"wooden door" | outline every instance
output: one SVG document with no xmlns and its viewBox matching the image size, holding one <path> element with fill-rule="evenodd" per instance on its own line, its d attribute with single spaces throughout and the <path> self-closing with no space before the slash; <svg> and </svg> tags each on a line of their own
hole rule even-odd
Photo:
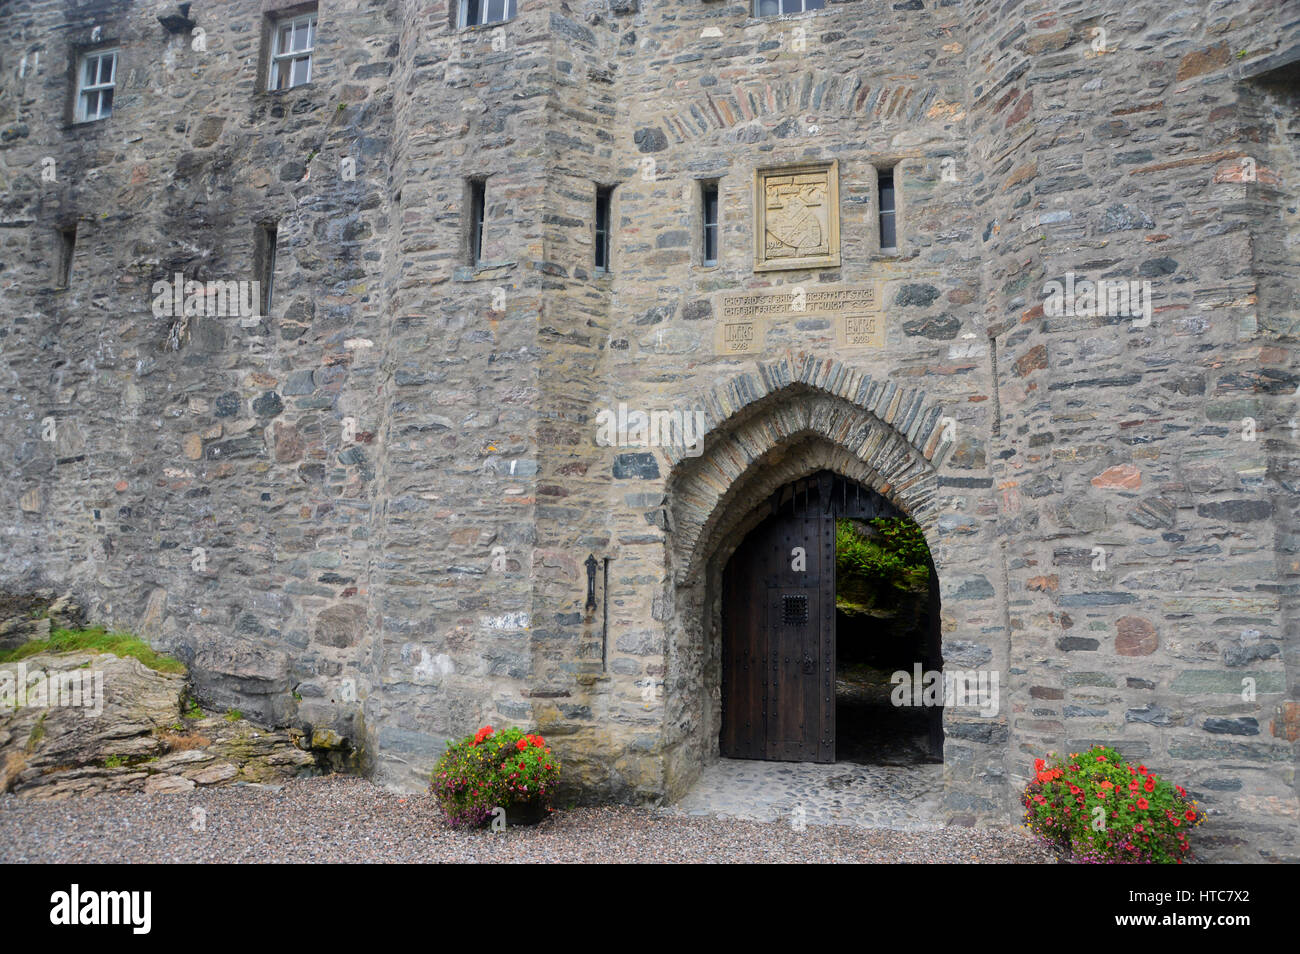
<svg viewBox="0 0 1300 954">
<path fill-rule="evenodd" d="M 725 570 L 723 594 L 723 714 L 720 750 L 725 757 L 829 763 L 835 761 L 834 546 L 834 519 L 812 509 L 799 511 L 788 508 L 768 518 L 748 535 Z"/>
</svg>

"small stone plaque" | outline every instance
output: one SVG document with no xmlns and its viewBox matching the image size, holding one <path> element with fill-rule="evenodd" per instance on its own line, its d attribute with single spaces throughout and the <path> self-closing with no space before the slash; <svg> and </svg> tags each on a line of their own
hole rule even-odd
<svg viewBox="0 0 1300 954">
<path fill-rule="evenodd" d="M 836 323 L 836 335 L 837 345 L 841 348 L 883 348 L 885 344 L 885 330 L 883 313 L 841 316 Z"/>
<path fill-rule="evenodd" d="M 763 351 L 766 334 L 766 323 L 760 318 L 743 318 L 734 320 L 723 319 L 718 321 L 715 332 L 715 353 L 720 355 L 757 353 Z"/>
<path fill-rule="evenodd" d="M 838 162 L 832 161 L 756 169 L 754 187 L 755 271 L 792 269 L 837 268 L 841 264 L 838 207 Z"/>
</svg>

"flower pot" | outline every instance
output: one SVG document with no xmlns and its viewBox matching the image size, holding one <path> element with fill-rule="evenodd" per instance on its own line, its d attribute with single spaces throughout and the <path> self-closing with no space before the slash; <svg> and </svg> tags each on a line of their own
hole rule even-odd
<svg viewBox="0 0 1300 954">
<path fill-rule="evenodd" d="M 546 818 L 548 814 L 548 809 L 544 801 L 540 799 L 531 799 L 526 801 L 511 803 L 505 810 L 505 820 L 507 827 L 536 825 Z"/>
</svg>

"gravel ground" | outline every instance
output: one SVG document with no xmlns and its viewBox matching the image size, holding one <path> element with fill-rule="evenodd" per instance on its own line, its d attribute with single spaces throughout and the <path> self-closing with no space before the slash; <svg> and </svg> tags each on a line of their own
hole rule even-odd
<svg viewBox="0 0 1300 954">
<path fill-rule="evenodd" d="M 442 824 L 428 795 L 395 795 L 358 778 L 333 776 L 292 781 L 278 791 L 253 787 L 229 787 L 178 794 L 97 796 L 53 802 L 0 797 L 0 862 L 183 862 L 473 862 L 890 862 L 937 863 L 1046 862 L 1053 859 L 1021 830 L 951 828 L 917 832 L 810 825 L 798 832 L 788 824 L 669 816 L 651 810 L 622 807 L 581 808 L 558 812 L 538 826 L 496 833 L 451 831 Z M 194 831 L 197 808 L 205 812 L 206 830 Z"/>
</svg>

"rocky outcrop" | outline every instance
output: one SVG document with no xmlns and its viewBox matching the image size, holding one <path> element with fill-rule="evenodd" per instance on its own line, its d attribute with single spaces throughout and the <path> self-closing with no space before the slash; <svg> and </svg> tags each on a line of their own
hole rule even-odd
<svg viewBox="0 0 1300 954">
<path fill-rule="evenodd" d="M 31 640 L 47 639 L 53 629 L 74 628 L 84 624 L 85 612 L 80 602 L 69 594 L 57 595 L 53 590 L 38 590 L 30 593 L 0 595 L 0 651 L 11 650 Z"/>
<path fill-rule="evenodd" d="M 135 659 L 87 652 L 37 654 L 0 667 L 0 789 L 26 798 L 53 799 L 108 792 L 167 792 L 241 783 L 274 783 L 318 770 L 308 742 L 298 731 L 267 731 L 232 713 L 204 716 L 189 702 L 189 715 L 183 714 L 188 694 L 186 676 L 153 671 Z"/>
</svg>

